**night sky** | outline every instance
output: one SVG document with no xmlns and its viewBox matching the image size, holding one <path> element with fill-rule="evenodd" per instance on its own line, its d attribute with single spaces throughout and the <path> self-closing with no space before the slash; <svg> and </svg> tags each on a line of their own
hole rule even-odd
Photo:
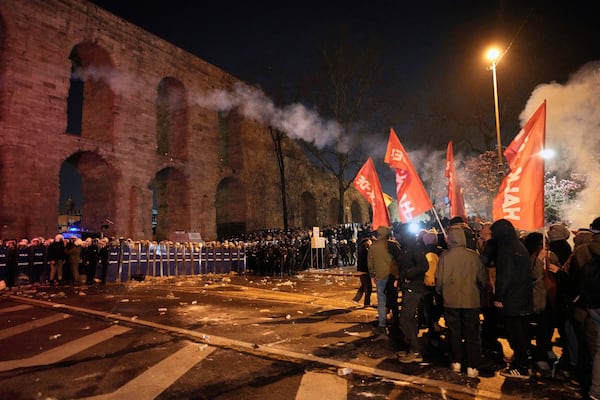
<svg viewBox="0 0 600 400">
<path fill-rule="evenodd" d="M 565 84 L 571 75 L 587 63 L 600 60 L 600 1 L 586 0 L 557 1 L 501 0 L 411 1 L 385 0 L 363 1 L 310 1 L 206 2 L 180 0 L 162 1 L 140 0 L 91 0 L 97 5 L 199 57 L 250 84 L 259 85 L 269 96 L 277 88 L 292 88 L 299 85 L 305 72 L 316 69 L 318 51 L 330 36 L 345 30 L 358 44 L 367 37 L 374 38 L 385 51 L 386 79 L 396 92 L 389 98 L 389 107 L 398 109 L 397 120 L 391 123 L 408 151 L 424 147 L 443 151 L 453 132 L 444 132 L 431 136 L 423 135 L 418 131 L 431 111 L 428 104 L 445 102 L 448 114 L 467 113 L 476 102 L 489 112 L 489 123 L 493 126 L 494 112 L 491 74 L 483 57 L 485 49 L 494 43 L 507 51 L 498 66 L 500 104 L 502 109 L 503 143 L 507 145 L 520 128 L 519 116 L 537 85 L 554 82 Z M 383 152 L 389 131 L 388 127 L 372 134 L 380 139 Z M 465 150 L 455 143 L 454 153 Z"/>
<path fill-rule="evenodd" d="M 494 44 L 507 51 L 498 66 L 498 82 L 505 146 L 520 129 L 518 117 L 535 87 L 548 82 L 566 83 L 570 75 L 589 62 L 600 60 L 600 0 L 545 1 L 516 0 L 512 1 L 467 0 L 414 2 L 391 0 L 357 1 L 317 1 L 201 2 L 189 0 L 156 1 L 148 0 L 91 0 L 96 4 L 253 85 L 258 85 L 270 96 L 278 90 L 299 89 L 309 71 L 317 70 L 318 52 L 332 36 L 344 34 L 359 43 L 371 38 L 384 53 L 381 58 L 386 66 L 383 84 L 393 88 L 388 97 L 386 106 L 397 111 L 397 117 L 390 122 L 408 149 L 421 147 L 422 133 L 424 120 L 430 113 L 467 114 L 466 108 L 478 103 L 479 113 L 487 113 L 489 123 L 493 126 L 494 112 L 491 73 L 483 56 L 485 49 Z M 447 133 L 428 146 L 441 150 L 452 137 Z M 386 140 L 390 126 L 374 134 Z M 444 102 L 449 109 L 431 109 L 431 104 Z M 467 150 L 455 141 L 455 151 Z M 296 97 L 289 101 L 303 100 Z"/>
</svg>

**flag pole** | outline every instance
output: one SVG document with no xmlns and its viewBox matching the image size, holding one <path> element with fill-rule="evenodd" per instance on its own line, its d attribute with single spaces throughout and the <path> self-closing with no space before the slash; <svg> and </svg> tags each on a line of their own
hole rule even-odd
<svg viewBox="0 0 600 400">
<path fill-rule="evenodd" d="M 434 214 L 442 232 L 444 236 L 444 238 L 448 238 L 447 237 L 445 230 L 434 207 L 434 208 L 432 208 Z"/>
</svg>

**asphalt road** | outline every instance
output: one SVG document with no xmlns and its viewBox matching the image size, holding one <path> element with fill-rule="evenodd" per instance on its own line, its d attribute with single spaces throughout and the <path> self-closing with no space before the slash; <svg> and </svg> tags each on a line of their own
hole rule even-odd
<svg viewBox="0 0 600 400">
<path fill-rule="evenodd" d="M 425 362 L 420 364 L 400 364 L 396 358 L 397 344 L 389 338 L 373 334 L 374 308 L 357 308 L 351 301 L 358 284 L 352 268 L 308 271 L 292 277 L 273 277 L 214 275 L 149 279 L 141 282 L 102 286 L 23 287 L 4 291 L 0 297 L 0 377 L 2 399 L 309 399 L 401 399 L 536 398 L 567 399 L 581 398 L 579 393 L 563 379 L 506 380 L 491 369 L 475 379 L 450 371 L 443 351 L 424 350 Z"/>
</svg>

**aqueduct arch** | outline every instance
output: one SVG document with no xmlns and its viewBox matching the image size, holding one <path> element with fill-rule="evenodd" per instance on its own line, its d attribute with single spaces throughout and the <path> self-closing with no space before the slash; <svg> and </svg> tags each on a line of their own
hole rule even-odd
<svg viewBox="0 0 600 400">
<path fill-rule="evenodd" d="M 190 230 L 189 214 L 188 183 L 186 177 L 180 170 L 168 166 L 157 173 L 151 184 L 154 194 L 155 203 L 153 207 L 156 211 L 156 226 L 154 230 L 154 240 L 166 240 L 172 232 Z"/>
<path fill-rule="evenodd" d="M 115 219 L 114 211 L 116 206 L 116 200 L 114 194 L 114 188 L 119 178 L 118 174 L 101 155 L 88 151 L 74 153 L 63 162 L 73 166 L 81 176 L 83 202 L 80 207 L 81 211 L 81 227 L 93 232 L 100 232 L 102 226 L 107 219 L 111 221 Z"/>
<path fill-rule="evenodd" d="M 109 53 L 97 44 L 85 41 L 73 47 L 69 55 L 71 63 L 71 70 L 70 83 L 67 101 L 67 120 L 66 133 L 111 143 L 114 141 L 114 122 L 113 109 L 115 101 L 115 94 L 111 86 L 111 80 L 114 67 Z"/>
<path fill-rule="evenodd" d="M 227 177 L 220 182 L 217 187 L 215 202 L 217 229 L 217 238 L 225 238 L 235 236 L 246 232 L 246 192 L 244 187 L 238 179 Z"/>
</svg>

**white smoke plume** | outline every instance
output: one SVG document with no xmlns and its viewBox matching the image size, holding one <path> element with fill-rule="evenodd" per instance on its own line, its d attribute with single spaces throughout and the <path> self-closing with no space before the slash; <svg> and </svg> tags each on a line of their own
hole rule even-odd
<svg viewBox="0 0 600 400">
<path fill-rule="evenodd" d="M 213 110 L 226 112 L 235 108 L 245 117 L 285 132 L 291 139 L 300 139 L 313 144 L 319 148 L 330 146 L 335 146 L 338 151 L 348 151 L 352 138 L 350 134 L 342 135 L 343 130 L 337 121 L 324 119 L 314 111 L 301 104 L 297 103 L 280 108 L 259 89 L 242 83 L 236 83 L 232 91 L 218 90 L 203 94 L 190 94 L 191 103 Z M 120 95 L 138 93 L 146 90 L 147 83 L 143 81 L 133 74 L 128 74 L 108 66 L 89 65 L 84 69 L 77 69 L 73 74 L 73 78 L 79 78 L 85 80 L 91 79 L 106 82 L 113 92 Z"/>
<path fill-rule="evenodd" d="M 301 139 L 320 148 L 332 145 L 339 147 L 342 142 L 342 128 L 336 121 L 323 119 L 314 111 L 298 103 L 279 108 L 259 89 L 239 83 L 234 86 L 233 91 L 226 91 L 220 90 L 201 95 L 197 95 L 192 99 L 193 103 L 203 107 L 219 111 L 230 111 L 234 108 L 246 117 L 284 132 L 292 139 Z"/>
<path fill-rule="evenodd" d="M 534 90 L 520 117 L 523 126 L 544 100 L 547 100 L 546 149 L 554 149 L 558 156 L 546 162 L 546 171 L 565 171 L 569 169 L 586 177 L 588 186 L 579 195 L 574 205 L 562 211 L 570 224 L 570 228 L 575 229 L 588 226 L 594 218 L 600 216 L 600 67 L 600 62 L 591 62 L 584 66 L 571 76 L 567 83 L 563 85 L 554 82 L 540 85 Z"/>
</svg>

